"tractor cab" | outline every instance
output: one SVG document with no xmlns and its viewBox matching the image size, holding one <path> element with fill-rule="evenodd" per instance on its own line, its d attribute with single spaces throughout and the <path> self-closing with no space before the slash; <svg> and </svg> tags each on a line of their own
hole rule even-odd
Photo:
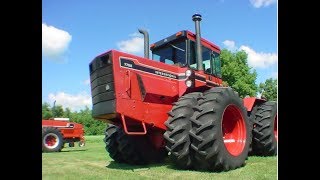
<svg viewBox="0 0 320 180">
<path fill-rule="evenodd" d="M 187 67 L 194 70 L 198 70 L 196 42 L 196 35 L 190 31 L 184 30 L 172 35 L 153 44 L 151 44 L 150 49 L 152 52 L 152 60 L 159 61 L 166 64 L 171 64 L 176 65 L 180 67 Z M 201 37 L 202 57 L 202 67 L 205 74 L 212 75 L 221 79 L 221 71 L 220 52 L 220 48 L 212 43 L 202 38 Z"/>
</svg>

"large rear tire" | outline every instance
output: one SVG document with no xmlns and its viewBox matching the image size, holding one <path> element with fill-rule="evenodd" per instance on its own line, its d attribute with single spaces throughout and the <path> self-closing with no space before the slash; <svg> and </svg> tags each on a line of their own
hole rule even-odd
<svg viewBox="0 0 320 180">
<path fill-rule="evenodd" d="M 200 170 L 221 171 L 228 171 L 243 166 L 248 155 L 249 146 L 251 141 L 251 133 L 249 127 L 249 123 L 246 110 L 241 99 L 239 97 L 237 93 L 230 88 L 217 87 L 209 90 L 203 93 L 203 99 L 199 100 L 199 110 L 196 110 L 191 119 L 192 123 L 192 130 L 190 131 L 191 143 L 192 141 L 191 148 L 194 152 L 194 160 L 195 168 Z"/>
<path fill-rule="evenodd" d="M 59 129 L 58 129 L 54 127 L 46 127 L 42 128 L 42 151 L 45 152 L 58 152 L 62 150 L 64 144 L 63 139 L 63 137 Z"/>
<path fill-rule="evenodd" d="M 109 124 L 105 131 L 105 136 L 104 141 L 106 144 L 105 150 L 109 153 L 109 155 L 115 162 L 122 163 L 123 161 L 122 155 L 118 149 L 119 143 L 118 145 L 117 138 L 118 134 L 121 129 L 115 125 Z"/>
<path fill-rule="evenodd" d="M 190 146 L 189 130 L 191 129 L 191 124 L 190 119 L 194 112 L 194 108 L 197 106 L 198 100 L 201 96 L 202 93 L 197 92 L 193 92 L 185 95 L 180 98 L 174 105 L 169 113 L 169 117 L 165 124 L 168 130 L 164 134 L 164 138 L 166 142 L 166 148 L 169 152 L 169 157 L 174 164 L 178 167 L 183 169 L 187 169 L 192 167 L 192 160 L 191 155 L 189 150 Z"/>
<path fill-rule="evenodd" d="M 260 106 L 258 106 L 255 116 L 252 145 L 252 150 L 254 155 L 263 156 L 272 156 L 277 154 L 277 103 L 272 101 L 262 103 Z"/>
<path fill-rule="evenodd" d="M 254 138 L 253 137 L 253 131 L 255 119 L 255 115 L 257 111 L 258 105 L 256 105 L 251 109 L 253 110 L 249 113 L 248 114 L 249 121 L 250 127 L 249 125 L 250 130 L 249 130 L 251 133 L 251 138 Z M 252 149 L 252 139 L 251 140 L 251 142 L 249 146 L 249 150 L 248 154 L 249 156 L 254 155 L 254 153 Z"/>
</svg>

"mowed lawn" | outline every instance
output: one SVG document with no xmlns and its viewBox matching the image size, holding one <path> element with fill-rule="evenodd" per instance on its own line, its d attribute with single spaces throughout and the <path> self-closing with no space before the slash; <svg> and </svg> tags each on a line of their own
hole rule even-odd
<svg viewBox="0 0 320 180">
<path fill-rule="evenodd" d="M 221 179 L 250 180 L 277 179 L 277 157 L 260 157 L 250 156 L 246 162 L 246 166 L 231 171 L 218 173 L 212 172 L 201 172 L 190 170 L 181 170 L 177 169 L 167 160 L 163 163 L 144 166 L 134 166 L 116 163 L 110 158 L 105 150 L 105 145 L 103 142 L 103 136 L 86 136 L 86 147 L 78 147 L 78 142 L 74 148 L 66 147 L 62 149 L 62 152 L 52 153 L 42 153 L 42 179 L 122 179 L 177 179 L 194 179 L 199 180 L 212 179 L 217 180 Z"/>
</svg>

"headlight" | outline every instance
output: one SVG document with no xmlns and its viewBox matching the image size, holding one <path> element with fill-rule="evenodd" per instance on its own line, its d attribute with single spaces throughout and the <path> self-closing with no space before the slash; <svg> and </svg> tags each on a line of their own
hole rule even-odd
<svg viewBox="0 0 320 180">
<path fill-rule="evenodd" d="M 191 87 L 192 85 L 192 81 L 190 80 L 186 80 L 185 83 L 187 87 Z"/>
<path fill-rule="evenodd" d="M 186 69 L 185 76 L 189 77 L 190 75 L 191 77 L 192 71 L 188 69 L 187 71 Z"/>
</svg>

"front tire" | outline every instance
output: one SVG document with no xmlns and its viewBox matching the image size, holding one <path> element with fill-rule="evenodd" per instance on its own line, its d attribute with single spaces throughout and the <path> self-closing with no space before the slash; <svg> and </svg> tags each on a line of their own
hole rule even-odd
<svg viewBox="0 0 320 180">
<path fill-rule="evenodd" d="M 46 127 L 42 128 L 42 151 L 45 152 L 58 152 L 62 150 L 64 144 L 63 139 L 63 137 L 59 129 L 58 129 L 54 127 Z"/>
<path fill-rule="evenodd" d="M 251 141 L 250 135 L 249 122 L 247 116 L 247 112 L 243 104 L 243 101 L 239 97 L 237 93 L 230 88 L 215 87 L 203 93 L 203 99 L 199 100 L 199 109 L 194 114 L 191 119 L 192 123 L 192 130 L 190 131 L 191 143 L 192 141 L 191 148 L 194 152 L 194 161 L 196 165 L 195 168 L 200 170 L 221 171 L 228 171 L 243 166 L 248 155 L 249 145 Z"/>
<path fill-rule="evenodd" d="M 180 98 L 174 105 L 169 113 L 169 117 L 165 124 L 168 130 L 164 134 L 164 138 L 166 142 L 166 149 L 170 152 L 169 157 L 176 166 L 183 169 L 188 169 L 192 167 L 192 158 L 189 150 L 190 146 L 189 130 L 191 129 L 191 124 L 190 119 L 194 112 L 194 108 L 196 107 L 198 99 L 201 98 L 201 93 L 197 92 L 193 92 L 185 95 Z"/>
</svg>

